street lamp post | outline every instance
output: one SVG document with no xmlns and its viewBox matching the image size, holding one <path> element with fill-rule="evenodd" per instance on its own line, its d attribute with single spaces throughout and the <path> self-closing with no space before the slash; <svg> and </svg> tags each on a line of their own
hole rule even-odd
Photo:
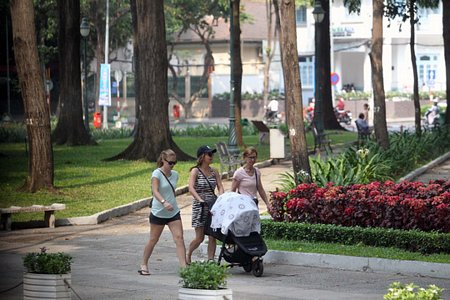
<svg viewBox="0 0 450 300">
<path fill-rule="evenodd" d="M 84 60 L 84 82 L 83 80 L 84 94 L 83 98 L 84 102 L 84 123 L 88 134 L 90 130 L 89 125 L 89 113 L 88 109 L 87 88 L 87 59 L 86 55 L 87 51 L 87 36 L 89 35 L 90 31 L 90 27 L 88 22 L 86 18 L 83 18 L 81 23 L 80 26 L 80 33 L 84 40 L 84 54 L 83 52 Z"/>
<path fill-rule="evenodd" d="M 321 138 L 324 129 L 323 110 L 323 79 L 324 81 L 322 59 L 320 56 L 320 23 L 323 21 L 325 13 L 321 5 L 321 0 L 315 0 L 314 8 L 312 13 L 314 17 L 315 23 L 315 95 L 314 118 L 314 123 L 318 133 L 319 139 Z"/>
<path fill-rule="evenodd" d="M 235 108 L 234 95 L 235 85 L 234 62 L 234 58 L 235 54 L 234 47 L 233 42 L 234 44 L 234 22 L 233 9 L 233 5 L 236 5 L 233 0 L 230 0 L 230 91 L 231 89 L 230 96 L 230 106 L 229 129 L 229 137 L 228 148 L 232 155 L 237 156 L 240 150 L 237 147 L 237 142 L 235 122 Z"/>
</svg>

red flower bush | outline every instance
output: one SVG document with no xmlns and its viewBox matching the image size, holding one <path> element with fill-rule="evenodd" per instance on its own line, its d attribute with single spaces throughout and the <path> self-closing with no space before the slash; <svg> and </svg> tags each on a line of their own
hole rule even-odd
<svg viewBox="0 0 450 300">
<path fill-rule="evenodd" d="M 276 221 L 303 222 L 341 225 L 346 226 L 379 227 L 402 229 L 416 229 L 426 231 L 433 231 L 450 232 L 450 181 L 436 180 L 426 184 L 419 182 L 410 182 L 406 181 L 399 183 L 388 181 L 383 183 L 377 182 L 372 182 L 368 184 L 357 184 L 346 186 L 335 186 L 330 182 L 324 189 L 314 184 L 301 184 L 287 193 L 277 192 L 271 193 L 272 208 L 271 212 L 272 218 Z"/>
</svg>

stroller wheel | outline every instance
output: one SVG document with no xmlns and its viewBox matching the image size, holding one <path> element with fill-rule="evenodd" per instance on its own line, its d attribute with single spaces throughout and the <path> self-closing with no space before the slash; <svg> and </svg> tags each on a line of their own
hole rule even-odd
<svg viewBox="0 0 450 300">
<path fill-rule="evenodd" d="M 263 268 L 263 263 L 261 259 L 256 259 L 252 264 L 252 274 L 256 277 L 261 277 L 263 273 L 264 267 Z"/>
<path fill-rule="evenodd" d="M 251 272 L 252 270 L 252 263 L 247 263 L 249 264 L 246 264 L 242 266 L 246 273 L 247 272 Z"/>
</svg>

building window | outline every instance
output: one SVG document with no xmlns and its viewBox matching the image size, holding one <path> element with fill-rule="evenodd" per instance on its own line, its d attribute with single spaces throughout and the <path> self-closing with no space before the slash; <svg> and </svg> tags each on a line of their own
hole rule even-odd
<svg viewBox="0 0 450 300">
<path fill-rule="evenodd" d="M 296 9 L 296 25 L 299 26 L 306 26 L 307 22 L 307 19 L 306 6 L 301 6 Z"/>
<path fill-rule="evenodd" d="M 312 56 L 306 56 L 302 57 L 299 57 L 300 72 L 302 87 L 313 88 L 314 80 L 314 66 Z"/>
<path fill-rule="evenodd" d="M 438 63 L 438 55 L 434 54 L 423 54 L 418 56 L 417 66 L 418 70 L 418 77 L 420 86 L 426 86 L 430 88 L 433 88 L 436 82 L 437 69 Z"/>
</svg>

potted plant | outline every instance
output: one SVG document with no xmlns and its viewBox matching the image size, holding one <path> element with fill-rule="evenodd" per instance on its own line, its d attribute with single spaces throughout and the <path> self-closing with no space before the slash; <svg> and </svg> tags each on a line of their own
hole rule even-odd
<svg viewBox="0 0 450 300">
<path fill-rule="evenodd" d="M 24 290 L 24 299 L 40 299 L 44 298 L 59 299 L 71 299 L 71 291 L 70 287 L 71 281 L 71 267 L 72 257 L 69 255 L 61 252 L 57 253 L 49 253 L 45 247 L 43 247 L 40 252 L 27 253 L 23 259 L 24 265 L 26 269 L 23 282 Z"/>
<path fill-rule="evenodd" d="M 181 278 L 180 282 L 183 286 L 179 290 L 179 299 L 232 299 L 232 291 L 226 288 L 226 278 L 228 277 L 227 266 L 219 264 L 213 261 L 196 261 L 181 269 L 179 273 Z"/>
</svg>

